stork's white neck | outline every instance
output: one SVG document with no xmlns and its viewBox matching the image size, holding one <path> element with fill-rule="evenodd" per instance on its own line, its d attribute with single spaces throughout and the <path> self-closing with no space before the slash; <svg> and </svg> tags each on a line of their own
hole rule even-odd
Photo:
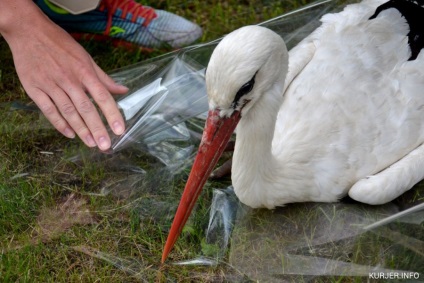
<svg viewBox="0 0 424 283">
<path fill-rule="evenodd" d="M 282 94 L 283 84 L 277 83 L 267 92 L 261 95 L 259 100 L 255 102 L 251 109 L 243 116 L 237 128 L 236 142 L 233 159 L 232 174 L 232 182 L 238 197 L 242 202 L 252 207 L 261 207 L 274 208 L 276 204 L 281 204 L 281 199 L 287 199 L 287 203 L 296 201 L 296 195 L 289 189 L 296 180 L 291 180 L 288 173 L 276 159 L 272 153 L 272 143 L 276 122 L 276 118 L 283 99 Z M 275 197 L 277 190 L 281 195 L 276 199 Z M 268 195 L 273 195 L 273 199 L 269 199 Z M 288 186 L 288 190 L 282 189 Z M 279 81 L 284 82 L 284 78 Z"/>
<path fill-rule="evenodd" d="M 264 191 L 268 189 L 269 183 L 266 176 L 273 173 L 277 164 L 273 155 L 271 146 L 276 122 L 276 116 L 282 99 L 276 94 L 283 93 L 274 90 L 269 93 L 264 94 L 241 119 L 236 131 L 236 143 L 233 157 L 232 174 L 232 182 L 238 197 L 242 202 L 252 207 L 262 206 Z"/>
</svg>

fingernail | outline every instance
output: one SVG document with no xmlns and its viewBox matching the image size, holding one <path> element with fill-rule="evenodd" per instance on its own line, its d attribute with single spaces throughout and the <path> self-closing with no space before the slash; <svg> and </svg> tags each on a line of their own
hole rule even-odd
<svg viewBox="0 0 424 283">
<path fill-rule="evenodd" d="M 86 138 L 86 143 L 91 147 L 95 147 L 96 145 L 96 143 L 92 135 L 90 133 Z"/>
<path fill-rule="evenodd" d="M 75 136 L 75 135 L 74 131 L 69 128 L 66 128 L 64 131 L 64 135 L 69 138 L 73 139 Z"/>
<path fill-rule="evenodd" d="M 129 90 L 129 88 L 127 86 L 119 84 L 119 86 L 123 89 Z"/>
<path fill-rule="evenodd" d="M 120 122 L 117 121 L 113 123 L 113 126 L 114 132 L 117 136 L 118 135 L 122 134 L 124 130 L 124 128 Z"/>
<path fill-rule="evenodd" d="M 110 145 L 110 144 L 109 140 L 104 137 L 100 137 L 99 140 L 99 147 L 101 150 L 105 150 L 109 149 Z"/>
</svg>

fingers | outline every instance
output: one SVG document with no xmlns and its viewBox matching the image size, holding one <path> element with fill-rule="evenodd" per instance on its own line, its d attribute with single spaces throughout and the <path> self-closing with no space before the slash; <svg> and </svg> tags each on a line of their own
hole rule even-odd
<svg viewBox="0 0 424 283">
<path fill-rule="evenodd" d="M 121 135 L 125 129 L 125 123 L 116 103 L 110 92 L 120 93 L 124 93 L 129 90 L 125 87 L 117 84 L 98 67 L 89 56 L 92 64 L 86 64 L 80 68 L 77 77 L 70 75 L 61 76 L 55 80 L 60 82 L 59 88 L 63 89 L 59 96 L 53 98 L 54 103 L 57 105 L 61 114 L 84 142 L 86 144 L 91 147 L 96 145 L 102 150 L 106 150 L 110 148 L 111 142 L 109 135 L 97 110 L 93 103 L 89 98 L 85 91 L 92 97 L 101 110 L 114 134 Z M 74 77 L 74 80 L 64 79 Z"/>
<path fill-rule="evenodd" d="M 45 89 L 33 89 L 29 95 L 56 129 L 66 136 L 71 138 L 75 136 L 75 132 L 87 146 L 92 147 L 98 146 L 102 150 L 110 149 L 111 141 L 107 131 L 94 105 L 82 88 L 77 84 L 68 81 L 61 85 L 57 85 L 53 82 L 46 84 Z M 123 133 L 124 129 L 124 121 L 112 97 L 105 87 L 100 82 L 93 80 L 87 82 L 87 88 L 91 88 L 90 92 L 102 110 L 115 134 L 119 135 Z"/>
<path fill-rule="evenodd" d="M 78 135 L 85 144 L 90 147 L 95 147 L 97 144 L 90 131 L 76 109 L 73 102 L 69 98 L 62 89 L 57 86 L 50 86 L 48 95 L 46 91 L 40 90 L 32 91 L 29 95 L 34 101 L 46 117 L 59 132 L 70 138 L 75 137 L 75 130 Z"/>
<path fill-rule="evenodd" d="M 121 135 L 125 129 L 124 121 L 115 101 L 105 85 L 111 86 L 115 90 L 122 93 L 128 89 L 118 85 L 109 77 L 103 73 L 103 80 L 107 82 L 104 84 L 97 76 L 94 69 L 80 69 L 80 78 L 77 77 L 71 80 L 73 76 L 69 74 L 58 72 L 58 77 L 46 85 L 45 89 L 39 91 L 36 97 L 30 95 L 52 124 L 63 134 L 68 137 L 75 136 L 75 132 L 87 146 L 91 147 L 98 146 L 100 150 L 104 151 L 110 148 L 111 144 L 111 140 L 100 116 L 94 104 L 84 90 L 88 92 L 100 108 L 112 130 L 117 135 Z"/>
<path fill-rule="evenodd" d="M 81 80 L 83 84 L 95 101 L 100 108 L 106 119 L 111 128 L 116 135 L 120 135 L 124 132 L 125 128 L 124 121 L 122 116 L 115 101 L 111 95 L 109 91 L 97 76 L 86 74 Z"/>
<path fill-rule="evenodd" d="M 125 130 L 124 121 L 113 98 L 111 93 L 122 94 L 126 92 L 127 88 L 117 84 L 96 65 L 91 57 L 70 35 L 50 21 L 37 9 L 38 13 L 34 13 L 31 21 L 25 22 L 30 24 L 22 26 L 18 31 L 8 35 L 8 43 L 11 48 L 17 73 L 25 90 L 34 101 L 57 130 L 68 137 L 74 137 L 76 133 L 85 144 L 91 147 L 97 146 L 102 150 L 107 150 L 111 145 L 111 140 L 94 103 L 99 106 L 114 133 L 120 136 Z M 90 97 L 95 101 L 91 101 Z"/>
<path fill-rule="evenodd" d="M 36 88 L 30 96 L 31 97 L 52 125 L 61 133 L 65 136 L 69 138 L 75 138 L 75 133 L 70 126 L 58 111 L 56 107 L 50 99 L 47 94 L 42 91 Z"/>
<path fill-rule="evenodd" d="M 59 86 L 57 91 L 53 93 L 53 100 L 62 115 L 76 132 L 77 134 L 86 145 L 90 147 L 98 146 L 102 150 L 107 150 L 110 146 L 110 140 L 106 130 L 93 104 L 82 90 L 75 87 L 69 87 L 66 94 Z M 54 95 L 56 93 L 59 95 Z"/>
<path fill-rule="evenodd" d="M 71 80 L 72 75 L 62 75 L 55 80 L 60 82 L 59 88 L 64 90 L 57 96 L 53 97 L 53 101 L 58 107 L 61 114 L 84 142 L 87 145 L 91 147 L 96 145 L 102 150 L 106 150 L 110 148 L 111 144 L 111 140 L 95 106 L 83 90 L 86 90 L 100 108 L 114 134 L 120 135 L 125 131 L 125 126 L 123 118 L 111 94 L 112 90 L 116 93 L 125 93 L 128 89 L 117 84 L 98 67 L 89 56 L 92 64 L 84 64 L 79 70 L 78 76 Z"/>
<path fill-rule="evenodd" d="M 52 98 L 54 101 L 62 115 L 68 122 L 78 135 L 88 146 L 92 147 L 97 145 L 101 150 L 105 150 L 109 149 L 111 145 L 111 141 L 106 129 L 93 103 L 78 85 L 69 85 L 61 88 L 67 90 L 61 96 Z M 108 95 L 107 91 L 104 95 Z"/>
</svg>

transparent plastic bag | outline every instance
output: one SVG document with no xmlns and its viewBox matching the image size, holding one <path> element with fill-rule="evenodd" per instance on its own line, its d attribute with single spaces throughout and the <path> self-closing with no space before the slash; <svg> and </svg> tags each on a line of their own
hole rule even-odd
<svg viewBox="0 0 424 283">
<path fill-rule="evenodd" d="M 117 97 L 117 101 L 126 121 L 127 129 L 124 134 L 113 140 L 111 152 L 116 152 L 129 147 L 146 151 L 157 157 L 167 166 L 173 166 L 188 158 L 199 141 L 208 108 L 204 77 L 205 69 L 212 51 L 219 42 L 219 39 L 212 42 L 189 47 L 131 66 L 116 71 L 111 74 L 116 81 L 129 87 L 130 91 L 126 96 Z M 318 1 L 306 7 L 260 24 L 275 31 L 285 39 L 288 48 L 292 47 L 309 34 L 320 24 L 319 19 L 323 14 L 341 9 L 342 5 L 337 1 Z M 186 124 L 187 120 L 192 125 L 197 122 L 194 128 L 188 128 Z"/>
<path fill-rule="evenodd" d="M 300 279 L 308 281 L 318 278 L 349 277 L 354 276 L 369 279 L 418 279 L 424 270 L 424 205 L 420 204 L 406 211 L 399 211 L 399 207 L 392 203 L 379 206 L 371 206 L 354 203 L 305 203 L 292 205 L 273 211 L 251 211 L 238 222 L 233 233 L 229 258 L 230 264 L 253 279 L 267 282 L 296 281 Z"/>
<path fill-rule="evenodd" d="M 143 65 L 134 67 L 130 70 L 123 70 L 112 75 L 117 81 L 131 86 L 129 94 L 119 98 L 117 102 L 124 115 L 127 125 L 127 129 L 124 134 L 114 139 L 112 143 L 112 152 L 117 152 L 125 148 L 136 148 L 146 151 L 155 156 L 167 166 L 174 166 L 186 160 L 190 156 L 199 137 L 199 129 L 205 118 L 204 114 L 207 110 L 207 99 L 204 82 L 204 68 L 194 61 L 183 61 L 180 56 L 172 54 L 166 65 L 162 66 L 147 67 Z M 139 71 L 141 76 L 151 76 L 151 81 L 146 84 L 136 84 L 134 78 Z M 197 121 L 201 124 L 194 127 L 195 131 L 187 126 L 192 125 Z M 132 73 L 130 78 L 125 77 L 127 73 Z M 190 119 L 189 125 L 184 122 Z M 138 80 L 144 83 L 145 80 Z"/>
<path fill-rule="evenodd" d="M 294 204 L 274 210 L 253 210 L 239 203 L 230 186 L 224 190 L 214 190 L 209 220 L 199 256 L 172 264 L 188 266 L 213 266 L 224 264 L 253 280 L 268 282 L 283 282 L 313 281 L 318 278 L 326 279 L 354 276 L 368 279 L 396 277 L 424 277 L 424 237 L 424 205 L 418 204 L 409 210 L 404 210 L 394 203 L 378 206 L 370 206 L 357 203 L 312 203 Z M 218 40 L 207 44 L 194 46 L 130 67 L 113 74 L 114 78 L 136 90 L 118 101 L 127 117 L 128 130 L 113 143 L 113 153 L 129 147 L 148 151 L 167 166 L 185 168 L 190 164 L 186 159 L 192 157 L 200 140 L 207 107 L 207 101 L 204 82 L 204 71 L 213 48 L 218 44 Z M 281 34 L 290 49 L 320 25 L 319 20 L 323 14 L 342 10 L 347 1 L 319 1 L 306 7 L 261 24 Z M 132 100 L 131 95 L 142 97 L 146 101 L 143 105 L 135 103 L 140 110 L 126 108 L 126 100 Z M 172 217 L 172 210 L 168 205 L 167 218 Z"/>
<path fill-rule="evenodd" d="M 311 203 L 293 204 L 274 210 L 253 210 L 239 203 L 230 187 L 223 190 L 214 190 L 204 238 L 196 258 L 170 263 L 187 266 L 206 266 L 227 265 L 228 277 L 234 279 L 232 270 L 250 280 L 265 282 L 307 282 L 322 278 L 331 282 L 341 277 L 355 276 L 365 280 L 394 279 L 411 279 L 415 282 L 424 282 L 424 206 L 417 202 L 410 208 L 405 208 L 394 202 L 379 206 L 372 206 L 349 202 L 333 203 Z M 208 107 L 204 78 L 204 72 L 211 54 L 219 40 L 210 43 L 192 46 L 115 71 L 112 76 L 116 81 L 129 87 L 129 93 L 116 99 L 126 120 L 127 129 L 123 135 L 113 139 L 110 155 L 78 153 L 67 160 L 77 163 L 84 159 L 109 165 L 105 183 L 100 190 L 99 196 L 111 194 L 128 200 L 123 206 L 110 209 L 129 209 L 141 219 L 150 219 L 163 229 L 165 237 L 180 197 L 170 194 L 172 179 L 177 173 L 188 168 L 199 144 Z M 319 20 L 323 14 L 342 10 L 346 3 L 357 1 L 320 1 L 262 24 L 281 35 L 290 49 L 320 25 Z M 148 264 L 80 245 L 74 249 L 107 262 L 141 280 L 146 272 L 155 273 Z M 136 151 L 147 152 L 163 165 L 141 168 L 133 156 Z M 421 190 L 417 195 L 423 195 L 423 187 L 419 186 L 414 190 Z"/>
</svg>

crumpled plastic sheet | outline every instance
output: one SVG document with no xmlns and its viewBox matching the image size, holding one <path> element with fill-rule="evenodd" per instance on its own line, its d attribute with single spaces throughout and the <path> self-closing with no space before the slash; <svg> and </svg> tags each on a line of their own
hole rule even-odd
<svg viewBox="0 0 424 283">
<path fill-rule="evenodd" d="M 218 43 L 219 39 L 212 42 L 185 48 L 177 52 L 173 52 L 141 63 L 118 70 L 111 74 L 116 81 L 129 87 L 128 95 L 117 97 L 117 101 L 126 121 L 127 129 L 124 134 L 113 140 L 111 152 L 117 152 L 127 148 L 136 148 L 140 150 L 149 152 L 167 166 L 179 168 L 182 162 L 191 156 L 200 140 L 208 107 L 204 76 L 206 67 L 212 51 Z M 280 34 L 285 40 L 289 49 L 309 34 L 319 25 L 319 18 L 325 13 L 340 9 L 340 4 L 336 1 L 325 1 L 317 2 L 306 7 L 261 24 Z"/>
<path fill-rule="evenodd" d="M 146 72 L 145 65 L 131 70 L 132 76 L 139 72 L 141 77 L 148 76 L 147 72 L 155 72 L 152 81 L 147 83 L 143 80 L 125 76 L 130 72 L 126 70 L 111 75 L 118 81 L 125 85 L 130 85 L 134 90 L 127 95 L 119 98 L 117 102 L 123 113 L 127 123 L 127 129 L 124 134 L 114 140 L 112 144 L 112 152 L 116 152 L 129 147 L 146 151 L 155 156 L 167 166 L 171 166 L 187 159 L 193 151 L 194 145 L 198 142 L 204 122 L 207 109 L 207 99 L 204 82 L 204 67 L 194 61 L 184 60 L 178 56 L 169 60 L 168 64 L 161 68 L 152 63 Z"/>
<path fill-rule="evenodd" d="M 402 279 L 423 280 L 424 262 L 424 204 L 422 203 L 407 210 L 399 211 L 399 207 L 393 203 L 377 206 L 371 206 L 354 203 L 304 203 L 291 205 L 272 211 L 248 211 L 236 224 L 233 232 L 229 257 L 229 263 L 250 278 L 265 282 L 298 281 L 301 277 L 303 281 L 312 281 L 317 278 L 330 278 L 336 276 L 350 277 L 354 276 L 369 279 Z"/>
<path fill-rule="evenodd" d="M 381 206 L 370 206 L 352 202 L 291 204 L 274 210 L 253 210 L 239 203 L 231 187 L 214 190 L 209 220 L 199 256 L 172 264 L 188 266 L 207 266 L 226 265 L 228 269 L 246 277 L 228 277 L 235 281 L 251 280 L 265 282 L 314 282 L 321 279 L 330 281 L 353 276 L 368 280 L 395 280 L 408 279 L 424 283 L 424 204 L 419 204 L 406 209 L 392 202 Z M 128 147 L 147 151 L 168 167 L 186 168 L 191 163 L 186 161 L 193 156 L 202 132 L 207 103 L 204 81 L 204 69 L 211 53 L 218 41 L 207 44 L 190 47 L 115 73 L 114 78 L 136 90 L 118 102 L 130 126 L 123 136 L 113 142 L 113 151 L 117 152 Z M 319 25 L 319 18 L 326 13 L 340 10 L 344 7 L 341 1 L 319 1 L 309 6 L 262 24 L 281 34 L 290 49 Z M 157 215 L 158 210 L 149 211 L 153 207 L 161 207 L 163 215 L 171 216 L 177 203 L 173 200 L 165 209 L 164 201 L 149 205 L 149 209 L 139 212 L 145 216 L 150 213 Z M 134 267 L 134 262 L 125 266 L 123 260 L 109 255 L 106 260 L 124 271 L 138 274 L 144 269 Z M 107 258 L 102 254 L 100 258 Z"/>
<path fill-rule="evenodd" d="M 206 266 L 227 265 L 228 269 L 246 277 L 235 277 L 233 281 L 256 280 L 263 282 L 313 282 L 318 279 L 328 279 L 354 276 L 369 280 L 410 278 L 417 282 L 424 282 L 424 205 L 420 203 L 406 210 L 393 202 L 378 207 L 349 202 L 331 203 L 311 203 L 293 204 L 273 210 L 253 210 L 239 203 L 231 187 L 214 190 L 209 220 L 201 252 L 197 258 L 171 263 L 178 265 Z M 207 100 L 204 82 L 204 73 L 209 57 L 219 40 L 183 49 L 113 73 L 113 78 L 133 90 L 127 96 L 119 98 L 118 102 L 127 121 L 128 128 L 122 136 L 113 141 L 112 154 L 130 148 L 149 152 L 168 168 L 188 168 L 200 139 L 207 109 Z M 319 26 L 319 19 L 324 14 L 341 10 L 348 1 L 318 1 L 306 7 L 262 24 L 282 35 L 290 49 Z M 145 217 L 156 217 L 162 213 L 170 222 L 178 200 L 167 200 L 153 203 L 150 199 L 138 203 L 139 207 L 149 207 L 139 212 Z M 122 270 L 134 274 L 141 274 L 146 267 L 134 265 L 134 260 L 129 263 L 112 255 L 97 252 L 94 256 L 102 258 Z"/>
<path fill-rule="evenodd" d="M 205 234 L 206 244 L 216 249 L 204 248 L 197 258 L 171 263 L 183 266 L 210 266 L 225 265 L 228 273 L 224 279 L 234 282 L 315 282 L 351 282 L 349 278 L 353 277 L 372 282 L 400 281 L 411 282 L 423 282 L 424 262 L 424 203 L 404 208 L 394 202 L 378 206 L 371 206 L 354 202 L 345 201 L 338 203 L 306 203 L 292 204 L 274 210 L 252 209 L 238 202 L 232 187 L 214 190 L 208 226 Z M 146 272 L 157 272 L 135 259 L 125 259 L 89 247 L 79 246 L 74 249 L 107 262 L 142 281 Z M 163 203 L 151 204 L 143 213 L 144 217 L 157 215 L 157 210 L 149 211 L 153 207 L 163 207 Z M 162 211 L 162 215 L 170 215 L 171 208 L 167 213 Z M 424 186 L 417 188 L 423 194 Z"/>
<path fill-rule="evenodd" d="M 358 276 L 365 280 L 408 279 L 418 282 L 424 282 L 424 207 L 422 203 L 405 209 L 394 202 L 379 206 L 370 206 L 352 202 L 291 204 L 274 210 L 253 210 L 239 203 L 231 187 L 214 190 L 204 244 L 198 257 L 172 263 L 179 265 L 207 266 L 226 265 L 228 270 L 235 272 L 227 276 L 232 280 L 246 282 L 246 279 L 263 282 L 314 282 L 318 279 L 334 281 L 334 276 L 343 277 Z M 199 144 L 208 107 L 204 81 L 204 74 L 210 55 L 219 40 L 206 44 L 196 45 L 118 70 L 111 75 L 114 79 L 130 88 L 129 94 L 116 99 L 126 120 L 127 129 L 123 135 L 113 140 L 110 155 L 78 154 L 68 160 L 78 163 L 84 158 L 109 164 L 110 173 L 115 177 L 101 188 L 99 195 L 113 194 L 129 200 L 128 206 L 142 217 L 151 217 L 169 225 L 179 200 L 170 198 L 168 186 L 172 176 L 188 168 Z M 320 1 L 262 24 L 281 35 L 290 49 L 319 26 L 319 19 L 324 14 L 341 10 L 346 3 L 355 1 L 327 1 Z M 87 247 L 80 246 L 73 249 L 107 262 L 143 281 L 143 273 L 153 271 L 135 259 L 126 259 Z M 147 152 L 158 160 L 163 166 L 152 169 L 141 168 L 132 157 L 121 152 Z M 156 198 L 143 198 L 143 194 L 152 192 Z M 245 277 L 231 277 L 235 273 Z M 417 189 L 423 191 L 424 187 L 420 185 Z"/>
</svg>

